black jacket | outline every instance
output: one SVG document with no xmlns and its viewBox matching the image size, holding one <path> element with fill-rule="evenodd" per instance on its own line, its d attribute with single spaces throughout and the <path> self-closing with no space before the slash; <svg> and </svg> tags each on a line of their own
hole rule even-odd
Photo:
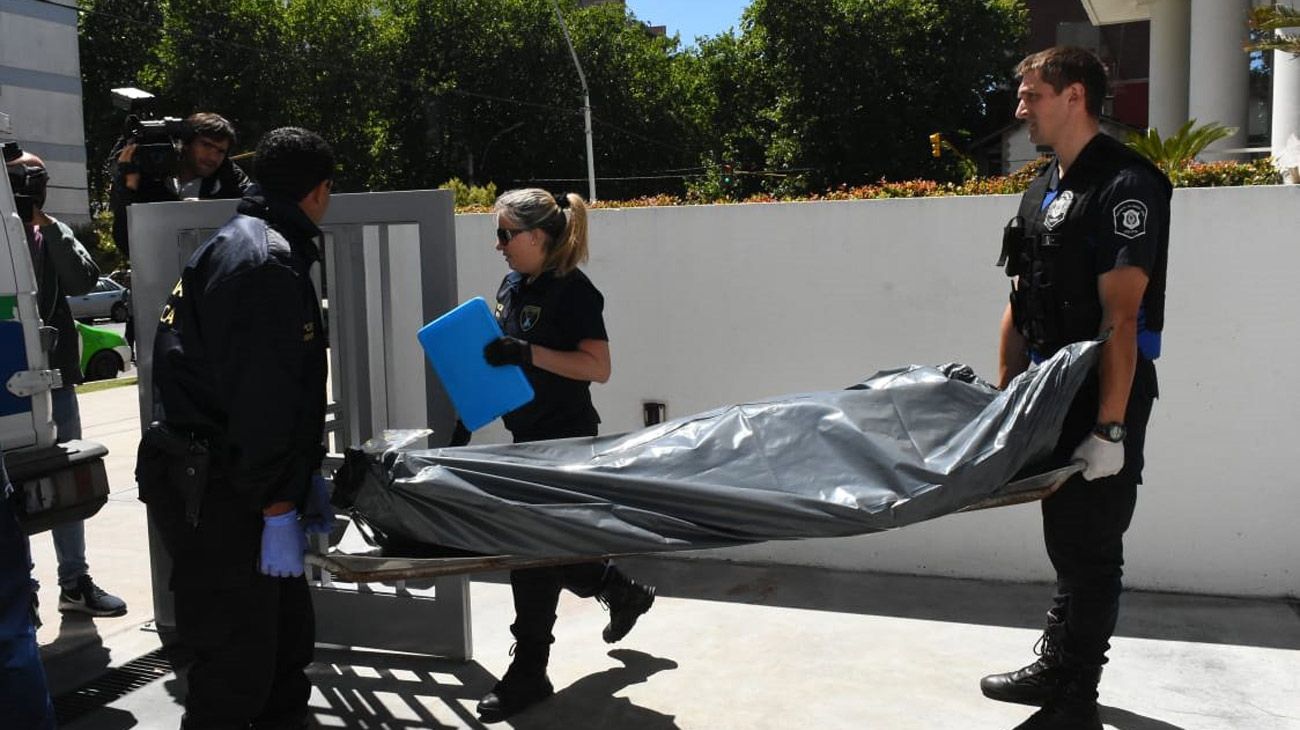
<svg viewBox="0 0 1300 730">
<path fill-rule="evenodd" d="M 129 234 L 126 208 L 133 203 L 171 202 L 182 200 L 171 179 L 147 178 L 141 174 L 139 189 L 133 191 L 124 184 L 123 177 L 117 170 L 116 149 L 108 163 L 111 167 L 113 180 L 110 193 L 110 205 L 113 216 L 113 235 L 116 246 L 125 257 L 129 257 Z M 252 183 L 239 166 L 227 158 L 214 174 L 201 181 L 199 199 L 237 199 L 243 197 Z"/>
<path fill-rule="evenodd" d="M 66 224 L 51 218 L 51 223 L 40 227 L 42 241 L 33 263 L 37 279 L 37 297 L 40 316 L 43 324 L 58 329 L 58 339 L 51 360 L 51 366 L 61 371 L 64 387 L 71 387 L 82 381 L 80 362 L 80 339 L 66 297 L 87 294 L 94 289 L 100 276 L 100 269 Z M 29 227 L 27 233 L 29 245 L 34 235 Z"/>
<path fill-rule="evenodd" d="M 206 438 L 212 443 L 214 477 L 210 486 L 248 511 L 258 511 L 275 501 L 301 502 L 323 457 L 326 369 L 326 343 L 323 335 L 319 300 L 309 270 L 319 258 L 319 230 L 293 202 L 264 198 L 253 188 L 238 208 L 240 212 L 192 255 L 162 312 L 153 349 L 154 419 Z"/>
</svg>

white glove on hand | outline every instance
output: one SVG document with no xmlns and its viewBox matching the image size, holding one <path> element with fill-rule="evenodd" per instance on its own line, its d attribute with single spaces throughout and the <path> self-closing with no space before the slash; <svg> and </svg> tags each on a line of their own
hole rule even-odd
<svg viewBox="0 0 1300 730">
<path fill-rule="evenodd" d="M 1073 462 L 1084 464 L 1082 475 L 1085 481 L 1091 481 L 1115 475 L 1122 470 L 1125 460 L 1124 442 L 1112 442 L 1091 433 L 1074 451 L 1072 457 Z"/>
</svg>

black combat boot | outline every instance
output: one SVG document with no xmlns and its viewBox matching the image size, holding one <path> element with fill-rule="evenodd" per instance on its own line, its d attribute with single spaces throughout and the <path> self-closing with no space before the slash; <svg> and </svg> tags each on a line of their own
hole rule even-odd
<svg viewBox="0 0 1300 730">
<path fill-rule="evenodd" d="M 546 668 L 549 658 L 550 642 L 526 641 L 518 640 L 512 650 L 514 658 L 506 673 L 480 701 L 477 706 L 478 713 L 484 722 L 497 722 L 516 714 L 554 694 L 554 689 L 546 674 Z"/>
<path fill-rule="evenodd" d="M 1048 626 L 1033 648 L 1039 658 L 1031 664 L 1011 672 L 990 675 L 982 678 L 980 682 L 981 690 L 986 697 L 1000 701 L 1041 706 L 1054 696 L 1061 679 L 1062 651 L 1064 624 L 1057 622 L 1049 615 Z"/>
<path fill-rule="evenodd" d="M 1014 730 L 1102 730 L 1097 703 L 1097 689 L 1102 669 L 1099 665 L 1078 667 L 1068 666 L 1059 668 L 1062 676 L 1058 691 L 1035 713 L 1018 726 Z"/>
<path fill-rule="evenodd" d="M 610 619 L 602 634 L 605 643 L 614 643 L 625 637 L 631 630 L 640 616 L 648 611 L 654 602 L 655 594 L 655 587 L 637 583 L 612 566 L 605 585 L 596 597 L 609 610 Z"/>
</svg>

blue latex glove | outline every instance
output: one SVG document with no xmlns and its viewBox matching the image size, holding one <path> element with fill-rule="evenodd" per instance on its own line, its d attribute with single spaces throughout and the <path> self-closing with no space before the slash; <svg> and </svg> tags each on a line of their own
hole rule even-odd
<svg viewBox="0 0 1300 730">
<path fill-rule="evenodd" d="M 284 578 L 302 576 L 304 572 L 304 554 L 306 547 L 306 539 L 303 527 L 299 522 L 297 509 L 282 514 L 273 516 L 265 516 L 259 565 L 260 572 L 268 576 Z"/>
<path fill-rule="evenodd" d="M 332 530 L 335 519 L 335 514 L 330 502 L 330 481 L 318 474 L 313 474 L 305 505 L 304 514 L 305 532 L 315 534 L 328 534 Z"/>
</svg>

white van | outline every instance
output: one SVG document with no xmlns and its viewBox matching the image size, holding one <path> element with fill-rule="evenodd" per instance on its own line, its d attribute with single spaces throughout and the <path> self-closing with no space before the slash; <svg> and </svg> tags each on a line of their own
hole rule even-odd
<svg viewBox="0 0 1300 730">
<path fill-rule="evenodd" d="M 18 216 L 8 176 L 0 173 L 0 445 L 10 479 L 16 489 L 15 509 L 29 535 L 66 521 L 90 517 L 107 501 L 108 485 L 103 456 L 108 452 L 101 444 L 85 441 L 72 441 L 56 446 L 50 391 L 62 384 L 59 372 L 49 366 L 49 352 L 53 347 L 53 330 L 47 327 L 43 333 L 37 307 L 35 275 L 22 223 Z"/>
</svg>

